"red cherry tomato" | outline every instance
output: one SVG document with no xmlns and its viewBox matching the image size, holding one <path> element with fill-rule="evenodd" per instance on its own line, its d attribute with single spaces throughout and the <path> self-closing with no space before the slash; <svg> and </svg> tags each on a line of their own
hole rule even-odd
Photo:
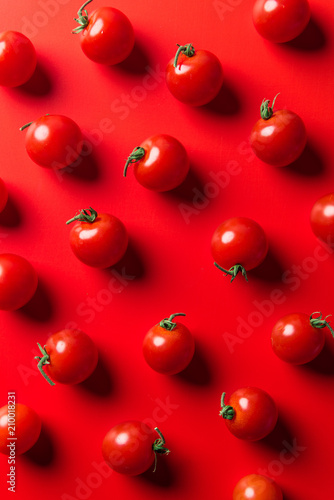
<svg viewBox="0 0 334 500">
<path fill-rule="evenodd" d="M 233 492 L 233 500 L 283 500 L 283 495 L 281 490 L 277 483 L 272 479 L 268 477 L 262 475 L 256 474 L 250 474 L 240 479 L 236 485 Z"/>
<path fill-rule="evenodd" d="M 122 12 L 115 8 L 109 7 L 101 7 L 97 9 L 88 18 L 88 13 L 85 7 L 93 0 L 89 0 L 78 10 L 78 19 L 74 19 L 80 24 L 72 33 L 82 33 L 81 42 L 81 46 L 83 51 L 88 58 L 97 63 L 108 65 L 114 65 L 120 63 L 128 57 L 133 49 L 135 40 L 133 28 L 128 18 Z"/>
<path fill-rule="evenodd" d="M 0 213 L 5 208 L 8 198 L 8 194 L 6 186 L 3 180 L 0 177 Z"/>
<path fill-rule="evenodd" d="M 11 311 L 19 309 L 29 302 L 29 301 L 34 295 L 37 288 L 38 280 L 37 273 L 31 264 L 23 257 L 13 254 L 0 254 L 0 309 L 2 310 Z"/>
<path fill-rule="evenodd" d="M 250 143 L 253 150 L 257 157 L 262 161 L 276 167 L 281 167 L 289 165 L 297 159 L 304 150 L 307 140 L 305 125 L 300 117 L 295 113 L 286 109 L 283 109 L 273 112 L 273 109 L 276 97 L 273 101 L 272 107 L 269 107 L 269 100 L 263 100 L 261 107 L 261 119 L 257 121 L 252 130 L 250 138 Z"/>
<path fill-rule="evenodd" d="M 26 36 L 21 33 L 13 31 L 7 31 L 0 33 L 0 85 L 8 87 L 17 87 L 27 82 L 31 77 L 35 71 L 37 59 L 35 49 L 32 43 Z"/>
<path fill-rule="evenodd" d="M 103 441 L 102 448 L 102 454 L 107 464 L 114 470 L 119 473 L 133 476 L 138 475 L 148 470 L 156 460 L 157 454 L 168 454 L 169 450 L 165 446 L 165 440 L 158 428 L 153 429 L 158 433 L 159 437 L 156 440 L 152 429 L 142 422 L 134 421 L 128 421 L 116 425 L 107 433 Z"/>
<path fill-rule="evenodd" d="M 303 32 L 310 19 L 310 8 L 307 0 L 256 0 L 253 9 L 253 20 L 255 28 L 262 37 L 272 42 L 281 43 L 287 42 L 293 39 Z"/>
<path fill-rule="evenodd" d="M 21 131 L 27 128 L 25 140 L 25 145 L 27 153 L 34 162 L 40 166 L 55 169 L 65 168 L 77 160 L 82 150 L 83 140 L 81 131 L 77 124 L 71 119 L 65 116 L 59 115 L 45 115 L 34 121 L 27 124 L 20 128 Z"/>
<path fill-rule="evenodd" d="M 178 322 L 173 322 L 174 317 L 186 314 L 181 313 L 176 313 L 165 319 L 150 329 L 144 338 L 143 347 L 144 358 L 151 368 L 160 373 L 170 375 L 177 374 L 186 368 L 189 364 L 194 354 L 195 347 L 194 338 L 188 329 L 182 324 Z"/>
<path fill-rule="evenodd" d="M 325 340 L 325 333 L 321 330 L 327 326 L 334 337 L 334 332 L 328 322 L 326 321 L 327 317 L 323 319 L 321 313 L 313 313 L 310 317 L 303 313 L 293 313 L 285 316 L 276 323 L 271 334 L 271 339 L 272 347 L 276 355 L 284 361 L 295 364 L 303 364 L 312 360 L 320 353 L 324 346 Z M 316 318 L 312 316 L 319 314 Z"/>
<path fill-rule="evenodd" d="M 278 416 L 277 406 L 269 394 L 263 390 L 255 387 L 247 387 L 239 389 L 232 394 L 228 404 L 224 403 L 225 393 L 223 393 L 221 400 L 221 415 L 225 420 L 226 426 L 233 435 L 240 439 L 252 441 L 260 440 L 269 434 L 274 428 L 276 424 Z"/>
<path fill-rule="evenodd" d="M 34 358 L 39 360 L 38 367 L 45 379 L 52 385 L 54 385 L 53 381 L 65 384 L 77 384 L 85 380 L 92 374 L 96 367 L 98 359 L 98 351 L 92 339 L 85 333 L 77 329 L 65 329 L 51 335 L 48 339 L 44 347 L 38 344 L 42 356 L 37 356 Z"/>
<path fill-rule="evenodd" d="M 19 455 L 26 452 L 35 444 L 39 437 L 41 430 L 41 420 L 38 414 L 31 408 L 23 404 L 18 403 L 3 406 L 0 410 L 0 453 L 10 456 L 11 450 L 13 455 Z M 13 443 L 10 447 L 7 445 Z"/>
<path fill-rule="evenodd" d="M 310 219 L 311 227 L 315 235 L 321 240 L 331 247 L 334 247 L 334 193 L 330 193 L 322 197 L 316 201 L 311 211 Z"/>
<path fill-rule="evenodd" d="M 71 230 L 70 235 L 70 246 L 75 255 L 80 261 L 89 266 L 99 268 L 107 268 L 117 263 L 124 256 L 128 243 L 128 235 L 124 224 L 116 217 L 112 215 L 103 213 L 97 214 L 96 210 L 90 209 L 80 211 L 78 215 L 68 221 L 67 224 L 77 221 Z"/>
<path fill-rule="evenodd" d="M 151 137 L 142 142 L 140 146 L 135 148 L 127 160 L 124 170 L 123 175 L 126 176 L 129 164 L 134 164 L 134 174 L 138 182 L 143 186 L 151 190 L 161 192 L 167 191 L 173 189 L 181 184 L 186 177 L 189 170 L 189 161 L 187 153 L 184 147 L 178 140 L 171 136 L 164 134 L 160 134 Z"/>
<path fill-rule="evenodd" d="M 206 104 L 216 97 L 220 90 L 223 82 L 223 72 L 221 64 L 218 58 L 212 53 L 206 50 L 195 50 L 191 43 L 184 46 L 180 46 L 174 59 L 171 59 L 167 66 L 166 73 L 166 81 L 168 89 L 175 98 L 186 104 L 194 106 L 200 106 Z"/>
<path fill-rule="evenodd" d="M 231 283 L 239 271 L 242 272 L 243 276 L 247 279 L 246 272 L 258 266 L 265 259 L 268 249 L 268 244 L 266 236 L 261 226 L 256 222 L 251 219 L 244 217 L 236 217 L 224 221 L 216 230 L 213 235 L 211 243 L 211 250 L 216 266 L 227 274 L 232 276 Z"/>
</svg>

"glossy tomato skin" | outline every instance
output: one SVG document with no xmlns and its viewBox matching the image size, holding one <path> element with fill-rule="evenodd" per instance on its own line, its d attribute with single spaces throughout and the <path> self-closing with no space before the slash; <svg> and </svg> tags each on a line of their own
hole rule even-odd
<svg viewBox="0 0 334 500">
<path fill-rule="evenodd" d="M 115 471 L 122 474 L 133 476 L 141 474 L 149 469 L 153 464 L 155 456 L 154 457 L 153 444 L 155 440 L 153 431 L 148 426 L 141 422 L 137 421 L 128 421 L 116 425 L 107 433 L 103 441 L 102 448 L 102 454 L 107 464 Z"/>
<path fill-rule="evenodd" d="M 313 233 L 321 240 L 334 249 L 334 193 L 329 193 L 316 201 L 312 208 L 310 216 L 310 222 Z"/>
<path fill-rule="evenodd" d="M 237 264 L 241 265 L 248 271 L 258 266 L 265 259 L 268 249 L 268 242 L 265 233 L 260 225 L 253 220 L 245 217 L 234 217 L 223 222 L 216 230 L 213 235 L 211 242 L 211 249 L 212 255 L 216 263 L 222 267 L 228 269 Z"/>
<path fill-rule="evenodd" d="M 12 412 L 15 412 L 15 430 L 11 430 L 15 433 L 15 454 L 20 455 L 26 452 L 35 444 L 39 437 L 41 430 L 41 420 L 38 414 L 32 408 L 20 403 L 13 405 L 9 405 L 9 411 L 7 405 L 0 408 L 0 453 L 7 455 L 10 455 L 10 449 L 7 445 L 11 442 L 6 438 L 10 437 L 8 426 L 11 424 Z M 10 407 L 15 406 L 15 411 Z"/>
<path fill-rule="evenodd" d="M 230 397 L 228 404 L 234 409 L 235 413 L 234 417 L 230 420 L 225 420 L 226 425 L 230 432 L 237 438 L 250 441 L 254 441 L 262 439 L 268 435 L 274 428 L 277 422 L 278 414 L 276 404 L 269 394 L 263 390 L 255 387 L 247 387 L 236 390 Z"/>
<path fill-rule="evenodd" d="M 100 213 L 97 217 L 94 222 L 78 221 L 72 228 L 70 234 L 70 246 L 75 255 L 80 261 L 89 266 L 103 269 L 111 266 L 117 263 L 124 255 L 128 245 L 128 233 L 123 223 L 116 217 L 110 214 Z"/>
<path fill-rule="evenodd" d="M 0 310 L 13 311 L 19 309 L 29 302 L 29 301 L 34 295 L 37 288 L 38 280 L 37 273 L 31 264 L 24 258 L 15 254 L 0 254 Z"/>
<path fill-rule="evenodd" d="M 142 142 L 140 146 L 145 150 L 145 156 L 134 164 L 134 174 L 137 181 L 145 188 L 158 192 L 163 192 L 171 190 L 180 185 L 185 179 L 189 170 L 189 160 L 185 147 L 175 138 L 166 134 L 160 134 L 150 137 Z"/>
<path fill-rule="evenodd" d="M 36 120 L 29 125 L 26 130 L 25 144 L 26 150 L 30 158 L 37 164 L 43 167 L 55 169 L 60 169 L 70 165 L 79 158 L 83 144 L 83 139 L 81 131 L 77 124 L 71 119 L 62 115 L 45 115 Z"/>
<path fill-rule="evenodd" d="M 310 317 L 303 313 L 293 313 L 285 316 L 278 320 L 273 329 L 271 335 L 271 341 L 272 347 L 276 355 L 281 359 L 286 362 L 298 365 L 306 363 L 314 359 L 320 353 L 324 346 L 325 342 L 325 333 L 323 329 L 315 328 L 310 322 Z"/>
<path fill-rule="evenodd" d="M 0 213 L 5 208 L 8 198 L 8 192 L 5 184 L 3 180 L 0 177 Z"/>
<path fill-rule="evenodd" d="M 302 33 L 310 19 L 310 8 L 308 0 L 256 0 L 253 9 L 253 22 L 256 29 L 262 37 L 272 42 L 278 43 L 282 43 L 290 41 Z"/>
<path fill-rule="evenodd" d="M 233 492 L 233 500 L 283 500 L 283 496 L 282 491 L 276 482 L 272 479 L 266 476 L 261 475 L 257 474 L 250 474 L 240 479 L 236 485 Z"/>
<path fill-rule="evenodd" d="M 51 335 L 48 339 L 45 345 L 45 349 L 50 358 L 49 360 L 50 364 L 43 367 L 45 371 L 52 381 L 64 384 L 77 384 L 85 380 L 92 374 L 96 367 L 98 360 L 98 353 L 97 348 L 92 339 L 85 333 L 77 329 L 65 329 Z"/>
<path fill-rule="evenodd" d="M 261 118 L 257 121 L 252 130 L 250 138 L 250 143 L 253 150 L 257 157 L 262 161 L 276 167 L 283 167 L 288 165 L 295 161 L 300 156 L 304 149 L 307 141 L 306 129 L 302 119 L 295 113 L 286 109 L 275 111 L 269 119 L 265 120 Z"/>
<path fill-rule="evenodd" d="M 179 55 L 176 68 L 174 66 L 174 58 L 169 61 L 166 71 L 166 83 L 169 90 L 176 99 L 186 104 L 193 106 L 201 106 L 206 104 L 216 97 L 220 90 L 224 79 L 222 66 L 218 58 L 212 52 L 205 50 L 195 50 L 195 53 L 191 58 L 182 53 Z"/>
<path fill-rule="evenodd" d="M 0 86 L 15 87 L 25 84 L 31 77 L 35 70 L 37 61 L 35 49 L 32 43 L 26 36 L 19 32 L 11 31 L 7 31 L 0 33 Z"/>
<path fill-rule="evenodd" d="M 83 51 L 88 58 L 97 63 L 108 65 L 114 65 L 120 63 L 128 57 L 133 49 L 135 40 L 133 28 L 127 16 L 117 9 L 110 7 L 102 7 L 97 9 L 90 15 L 88 26 L 82 31 L 81 46 Z"/>
<path fill-rule="evenodd" d="M 151 328 L 145 336 L 143 344 L 143 353 L 146 361 L 150 367 L 161 374 L 172 375 L 176 374 L 184 370 L 189 364 L 193 358 L 195 347 L 194 339 L 190 331 L 182 323 L 176 322 L 176 327 L 171 330 L 167 330 L 158 324 Z"/>
</svg>

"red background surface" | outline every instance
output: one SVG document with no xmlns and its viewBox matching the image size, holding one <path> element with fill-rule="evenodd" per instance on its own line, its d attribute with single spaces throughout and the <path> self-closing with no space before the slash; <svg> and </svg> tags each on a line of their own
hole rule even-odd
<svg viewBox="0 0 334 500">
<path fill-rule="evenodd" d="M 295 311 L 332 313 L 333 256 L 321 247 L 309 228 L 309 214 L 315 199 L 332 190 L 334 153 L 332 115 L 334 38 L 333 5 L 327 0 L 311 0 L 312 22 L 299 40 L 279 46 L 265 41 L 256 33 L 251 20 L 252 0 L 192 1 L 115 0 L 112 4 L 131 18 L 136 34 L 136 49 L 127 61 L 115 67 L 101 67 L 88 60 L 81 51 L 78 36 L 71 35 L 78 3 L 67 0 L 0 1 L 2 9 L 1 30 L 12 29 L 28 34 L 36 47 L 39 64 L 33 80 L 21 88 L 0 90 L 2 159 L 0 174 L 9 188 L 9 204 L 0 217 L 1 251 L 22 254 L 32 262 L 41 278 L 38 293 L 29 305 L 14 313 L 1 312 L 1 406 L 7 402 L 7 390 L 16 391 L 17 401 L 33 406 L 43 420 L 43 434 L 35 449 L 17 460 L 17 499 L 26 499 L 41 493 L 51 500 L 123 498 L 230 499 L 235 483 L 244 475 L 260 471 L 273 477 L 282 486 L 285 500 L 333 499 L 329 454 L 334 439 L 332 394 L 334 344 L 328 331 L 325 349 L 317 360 L 300 368 L 287 365 L 274 356 L 270 344 L 270 330 L 280 316 Z M 143 419 L 159 426 L 172 453 L 160 458 L 157 473 L 131 478 L 95 468 L 103 463 L 101 447 L 103 436 L 114 424 L 127 419 Z M 48 112 L 68 115 L 82 127 L 94 149 L 77 167 L 57 175 L 30 162 L 19 126 Z M 48 386 L 35 367 L 36 342 L 44 343 L 49 334 L 70 325 L 79 327 L 93 337 L 102 355 L 98 370 L 89 381 L 76 387 Z M 87 206 L 119 216 L 128 228 L 132 245 L 123 260 L 112 270 L 101 271 L 86 267 L 75 258 L 69 247 L 66 220 Z M 263 98 L 273 98 L 278 91 L 277 107 L 288 107 L 302 116 L 310 140 L 301 158 L 291 167 L 277 169 L 261 163 L 250 153 L 248 138 Z M 178 42 L 213 51 L 223 63 L 226 84 L 214 102 L 197 110 L 182 105 L 167 92 L 162 73 Z M 192 170 L 184 185 L 172 192 L 158 195 L 139 186 L 130 170 L 127 179 L 122 178 L 124 159 L 143 139 L 158 132 L 177 136 L 189 153 Z M 237 214 L 252 217 L 264 227 L 270 242 L 270 254 L 260 268 L 249 273 L 249 284 L 239 278 L 232 284 L 213 266 L 210 250 L 211 234 L 222 221 Z M 218 414 L 221 394 L 248 385 L 260 386 L 271 394 L 279 407 L 279 422 L 273 434 L 258 443 L 241 442 L 229 434 Z M 191 367 L 180 376 L 166 377 L 153 372 L 145 363 L 141 353 L 142 338 L 150 327 L 173 312 L 186 312 L 184 322 L 195 335 L 197 352 Z M 0 456 L 0 495 L 6 494 L 7 460 Z M 90 11 L 109 2 L 94 0 Z M 212 180 L 217 173 L 225 181 L 219 185 Z"/>
</svg>

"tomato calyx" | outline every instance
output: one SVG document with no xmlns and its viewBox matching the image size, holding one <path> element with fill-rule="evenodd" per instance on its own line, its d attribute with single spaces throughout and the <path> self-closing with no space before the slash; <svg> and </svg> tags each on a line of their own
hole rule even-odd
<svg viewBox="0 0 334 500">
<path fill-rule="evenodd" d="M 274 98 L 272 102 L 272 106 L 269 106 L 270 100 L 264 99 L 263 100 L 260 107 L 260 114 L 262 119 L 267 120 L 273 115 L 273 110 L 276 99 L 279 94 L 279 92 Z"/>
<path fill-rule="evenodd" d="M 226 394 L 225 392 L 224 392 L 221 397 L 221 409 L 219 413 L 219 415 L 223 418 L 228 420 L 232 420 L 235 414 L 235 411 L 232 406 L 228 405 L 225 405 L 224 401 Z"/>
<path fill-rule="evenodd" d="M 54 386 L 55 384 L 48 376 L 44 371 L 43 367 L 46 365 L 50 364 L 50 357 L 47 352 L 46 350 L 46 346 L 42 347 L 38 342 L 37 344 L 41 352 L 42 356 L 35 356 L 34 359 L 38 359 L 39 360 L 37 366 L 40 372 L 47 381 L 51 386 Z"/>
<path fill-rule="evenodd" d="M 235 278 L 240 271 L 242 275 L 248 283 L 248 278 L 247 276 L 246 269 L 242 266 L 239 264 L 237 264 L 233 266 L 228 270 L 225 269 L 218 264 L 219 263 L 214 262 L 214 264 L 217 268 L 225 273 L 226 273 L 225 276 L 230 275 L 231 277 L 231 282 L 230 280 L 231 284 Z"/>
<path fill-rule="evenodd" d="M 195 52 L 195 50 L 192 44 L 188 43 L 190 44 L 183 45 L 177 44 L 178 48 L 179 47 L 176 53 L 173 65 L 176 69 L 177 65 L 179 54 L 182 53 L 188 57 L 190 57 L 194 56 Z"/>
<path fill-rule="evenodd" d="M 136 147 L 132 152 L 127 159 L 123 172 L 123 176 L 126 177 L 128 167 L 130 164 L 138 162 L 145 154 L 145 149 L 141 147 Z"/>
<path fill-rule="evenodd" d="M 84 30 L 87 26 L 89 22 L 88 11 L 84 8 L 93 0 L 87 0 L 80 8 L 78 11 L 78 18 L 74 18 L 74 19 L 79 25 L 79 26 L 72 30 L 72 34 L 77 34 Z"/>
<path fill-rule="evenodd" d="M 154 467 L 153 472 L 157 471 L 156 470 L 157 462 L 157 455 L 160 454 L 169 455 L 170 451 L 165 445 L 165 439 L 160 430 L 156 427 L 153 429 L 158 433 L 160 437 L 155 440 L 152 446 L 152 447 L 155 457 Z"/>
<path fill-rule="evenodd" d="M 173 321 L 174 317 L 179 316 L 186 316 L 186 314 L 184 313 L 174 313 L 168 318 L 164 318 L 159 324 L 159 326 L 169 331 L 171 331 L 178 325 L 174 322 Z"/>
<path fill-rule="evenodd" d="M 98 214 L 92 207 L 89 207 L 89 209 L 84 209 L 79 211 L 77 215 L 66 222 L 67 225 L 75 221 L 82 221 L 92 223 L 95 221 Z"/>
<path fill-rule="evenodd" d="M 310 322 L 313 327 L 318 328 L 323 328 L 328 327 L 333 337 L 334 337 L 334 331 L 330 324 L 325 320 L 332 315 L 327 315 L 323 320 L 322 317 L 322 313 L 320 312 L 315 312 L 310 315 Z M 312 318 L 315 314 L 319 314 L 320 315 L 316 318 Z"/>
</svg>

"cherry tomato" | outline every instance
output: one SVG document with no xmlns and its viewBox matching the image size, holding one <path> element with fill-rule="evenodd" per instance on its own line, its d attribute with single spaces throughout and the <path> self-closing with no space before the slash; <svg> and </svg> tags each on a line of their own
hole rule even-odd
<svg viewBox="0 0 334 500">
<path fill-rule="evenodd" d="M 269 107 L 270 101 L 264 99 L 261 105 L 261 119 L 257 121 L 252 130 L 250 138 L 250 143 L 253 150 L 257 157 L 262 161 L 276 167 L 283 167 L 288 165 L 295 161 L 301 154 L 305 147 L 307 140 L 305 125 L 300 117 L 295 113 L 286 109 L 283 109 L 273 112 L 276 96 L 271 107 Z"/>
<path fill-rule="evenodd" d="M 164 134 L 160 134 L 151 137 L 142 142 L 140 146 L 135 148 L 127 160 L 124 170 L 123 175 L 126 176 L 129 164 L 134 164 L 134 174 L 138 182 L 146 188 L 154 191 L 163 192 L 173 189 L 181 184 L 185 179 L 189 170 L 189 161 L 187 153 L 183 145 L 174 137 Z"/>
<path fill-rule="evenodd" d="M 38 367 L 43 376 L 52 385 L 56 385 L 51 381 L 67 384 L 77 384 L 85 380 L 92 374 L 96 367 L 98 359 L 98 351 L 92 339 L 85 333 L 77 329 L 65 329 L 51 335 L 48 339 L 44 347 L 38 344 L 42 356 L 37 356 L 34 358 L 39 360 Z"/>
<path fill-rule="evenodd" d="M 8 198 L 8 194 L 6 186 L 3 180 L 0 177 L 0 213 L 5 208 Z"/>
<path fill-rule="evenodd" d="M 31 408 L 23 404 L 18 403 L 3 406 L 0 410 L 0 453 L 7 455 L 19 455 L 26 452 L 35 444 L 39 437 L 41 430 L 41 420 L 38 414 Z M 11 441 L 11 438 L 16 438 L 15 440 Z"/>
<path fill-rule="evenodd" d="M 0 85 L 8 87 L 17 87 L 27 82 L 31 77 L 35 70 L 37 61 L 35 49 L 32 43 L 26 36 L 21 33 L 13 31 L 7 31 L 0 33 Z"/>
<path fill-rule="evenodd" d="M 274 428 L 276 424 L 278 416 L 277 406 L 269 394 L 263 390 L 255 387 L 247 387 L 236 390 L 231 396 L 228 404 L 224 403 L 225 393 L 223 393 L 221 400 L 221 410 L 220 414 L 225 420 L 226 426 L 233 435 L 240 439 L 252 441 L 260 440 L 269 434 Z"/>
<path fill-rule="evenodd" d="M 321 313 L 313 313 L 310 317 L 303 313 L 293 313 L 285 316 L 276 323 L 271 334 L 271 339 L 272 347 L 276 355 L 284 361 L 295 364 L 303 364 L 312 360 L 320 353 L 324 346 L 325 340 L 325 333 L 321 330 L 327 326 L 334 337 L 334 332 L 330 325 L 326 320 L 328 316 L 323 319 Z M 319 314 L 316 318 L 312 316 Z"/>
<path fill-rule="evenodd" d="M 321 240 L 331 247 L 334 247 L 334 193 L 330 193 L 322 197 L 316 201 L 311 211 L 310 219 L 311 227 L 315 235 Z"/>
<path fill-rule="evenodd" d="M 71 230 L 70 235 L 70 246 L 75 255 L 80 261 L 89 266 L 103 269 L 111 266 L 117 263 L 124 255 L 128 245 L 128 235 L 124 224 L 116 217 L 112 215 L 104 213 L 99 214 L 90 207 L 88 210 L 81 210 L 79 214 L 65 223 L 67 224 L 76 221 L 76 223 Z"/>
<path fill-rule="evenodd" d="M 159 437 L 156 440 L 153 434 L 153 430 L 143 423 L 138 421 L 128 421 L 116 425 L 107 433 L 103 441 L 102 448 L 102 454 L 107 464 L 114 470 L 119 473 L 133 476 L 138 475 L 146 471 L 155 463 L 155 471 L 157 454 L 168 454 L 169 450 L 165 446 L 165 440 L 158 428 L 153 429 L 158 433 Z"/>
<path fill-rule="evenodd" d="M 170 375 L 177 374 L 186 368 L 189 364 L 194 354 L 195 347 L 194 338 L 188 329 L 182 324 L 177 322 L 173 322 L 174 317 L 179 316 L 186 316 L 182 313 L 176 313 L 167 318 L 163 319 L 160 323 L 151 328 L 145 336 L 143 344 L 143 350 L 144 358 L 151 368 L 160 373 Z"/>
<path fill-rule="evenodd" d="M 268 249 L 268 244 L 266 236 L 261 226 L 256 222 L 251 219 L 244 217 L 234 217 L 223 222 L 216 230 L 213 235 L 211 243 L 211 251 L 217 267 L 228 275 L 232 275 L 231 283 L 240 271 L 247 280 L 247 276 L 246 272 L 258 266 L 265 259 Z"/>
<path fill-rule="evenodd" d="M 37 273 L 31 264 L 24 258 L 18 255 L 12 254 L 0 254 L 0 309 L 2 310 L 11 311 L 19 309 L 29 302 L 29 301 L 34 295 L 37 288 L 38 280 Z"/>
<path fill-rule="evenodd" d="M 303 32 L 310 19 L 310 8 L 307 0 L 256 0 L 253 9 L 253 22 L 256 29 L 262 37 L 272 42 L 281 43 L 290 41 Z"/>
<path fill-rule="evenodd" d="M 81 46 L 83 51 L 88 58 L 97 63 L 108 65 L 114 65 L 120 63 L 128 57 L 133 49 L 135 40 L 133 28 L 128 18 L 122 12 L 115 8 L 109 7 L 101 7 L 97 9 L 88 18 L 88 13 L 85 7 L 93 0 L 87 0 L 78 12 L 78 19 L 74 19 L 79 23 L 79 27 L 73 30 L 73 33 L 82 33 L 81 42 Z"/>
<path fill-rule="evenodd" d="M 191 43 L 178 48 L 175 58 L 171 59 L 167 66 L 166 73 L 166 82 L 169 90 L 174 97 L 183 103 L 194 106 L 200 106 L 206 104 L 216 97 L 220 90 L 223 83 L 223 72 L 221 64 L 218 58 L 212 53 L 206 50 L 195 50 Z"/>
<path fill-rule="evenodd" d="M 233 492 L 233 500 L 283 500 L 283 495 L 281 490 L 277 483 L 272 479 L 268 477 L 262 475 L 256 474 L 250 474 L 240 479 L 236 485 Z"/>
<path fill-rule="evenodd" d="M 26 150 L 31 159 L 40 166 L 55 169 L 65 168 L 77 160 L 80 155 L 83 144 L 83 139 L 81 131 L 77 124 L 71 119 L 65 116 L 59 115 L 45 115 L 34 121 L 27 124 L 20 128 L 21 131 L 27 128 L 25 143 Z"/>
</svg>

